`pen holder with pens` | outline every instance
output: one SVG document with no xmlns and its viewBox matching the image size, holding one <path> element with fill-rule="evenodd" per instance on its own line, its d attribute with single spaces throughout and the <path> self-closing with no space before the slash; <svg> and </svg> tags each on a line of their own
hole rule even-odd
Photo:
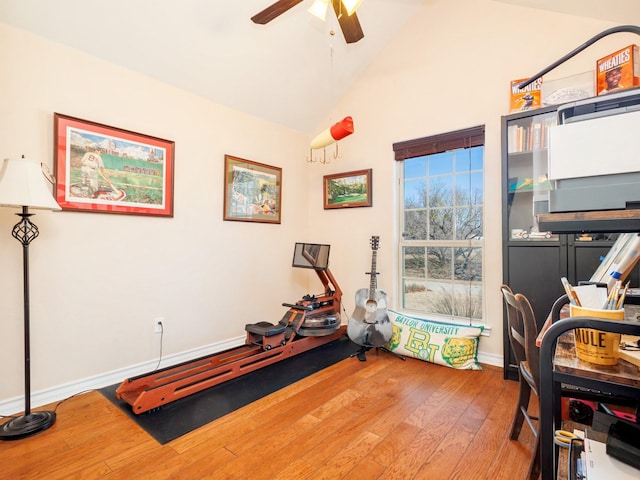
<svg viewBox="0 0 640 480">
<path fill-rule="evenodd" d="M 576 353 L 579 359 L 601 365 L 617 365 L 619 354 L 620 334 L 610 333 L 592 329 L 578 328 L 574 331 Z M 573 317 L 590 317 L 603 319 L 624 321 L 624 308 L 613 310 L 596 309 L 581 307 L 574 305 L 570 305 L 570 315 Z"/>
</svg>

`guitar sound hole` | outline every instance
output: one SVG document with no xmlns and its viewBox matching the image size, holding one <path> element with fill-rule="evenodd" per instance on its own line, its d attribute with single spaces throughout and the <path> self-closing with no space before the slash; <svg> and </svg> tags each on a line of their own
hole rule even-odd
<svg viewBox="0 0 640 480">
<path fill-rule="evenodd" d="M 369 312 L 375 312 L 377 309 L 377 302 L 374 300 L 368 300 L 365 305 L 365 309 Z"/>
</svg>

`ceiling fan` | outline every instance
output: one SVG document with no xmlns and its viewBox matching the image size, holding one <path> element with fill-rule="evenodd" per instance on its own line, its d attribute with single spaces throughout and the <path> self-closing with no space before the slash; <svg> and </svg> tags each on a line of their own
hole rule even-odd
<svg viewBox="0 0 640 480">
<path fill-rule="evenodd" d="M 331 4 L 336 15 L 341 29 L 343 33 L 346 43 L 355 43 L 362 39 L 364 35 L 355 11 L 351 15 L 347 14 L 348 10 L 343 0 L 327 0 Z M 260 24 L 266 24 L 303 1 L 304 0 L 279 0 L 254 16 L 250 19 L 255 23 Z"/>
</svg>

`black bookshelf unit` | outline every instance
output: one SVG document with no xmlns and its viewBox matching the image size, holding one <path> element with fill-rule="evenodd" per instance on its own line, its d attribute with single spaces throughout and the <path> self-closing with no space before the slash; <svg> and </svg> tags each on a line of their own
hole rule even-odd
<svg viewBox="0 0 640 480">
<path fill-rule="evenodd" d="M 565 277 L 573 284 L 589 280 L 615 241 L 618 233 L 608 233 L 596 228 L 579 234 L 572 228 L 570 233 L 557 228 L 555 222 L 539 221 L 548 218 L 548 193 L 551 186 L 547 178 L 547 151 L 549 128 L 557 123 L 557 108 L 553 106 L 510 114 L 502 117 L 502 216 L 503 224 L 502 243 L 503 265 L 503 282 L 511 287 L 514 292 L 525 294 L 531 303 L 540 329 L 545 321 L 555 300 L 564 293 L 560 277 Z M 505 315 L 503 319 L 504 367 L 504 378 L 515 379 L 519 378 L 509 342 Z M 630 278 L 632 286 L 638 285 L 637 267 Z"/>
</svg>

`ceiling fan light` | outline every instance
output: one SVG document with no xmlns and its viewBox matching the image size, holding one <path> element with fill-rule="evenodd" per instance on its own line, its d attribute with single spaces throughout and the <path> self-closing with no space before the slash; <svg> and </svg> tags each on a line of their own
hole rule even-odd
<svg viewBox="0 0 640 480">
<path fill-rule="evenodd" d="M 328 8 L 329 0 L 315 0 L 311 6 L 308 10 L 311 14 L 325 22 L 326 20 L 326 16 Z"/>
<path fill-rule="evenodd" d="M 347 15 L 352 15 L 360 5 L 362 2 L 362 0 L 342 0 L 343 3 L 347 11 Z"/>
</svg>

